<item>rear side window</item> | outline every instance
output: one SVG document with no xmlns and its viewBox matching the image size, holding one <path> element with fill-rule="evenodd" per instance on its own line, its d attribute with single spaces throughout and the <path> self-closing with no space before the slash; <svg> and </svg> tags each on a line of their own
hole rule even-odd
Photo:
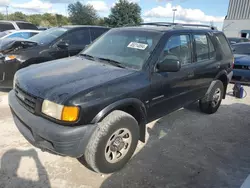
<svg viewBox="0 0 250 188">
<path fill-rule="evenodd" d="M 0 31 L 3 31 L 15 29 L 15 28 L 12 23 L 0 23 Z"/>
<path fill-rule="evenodd" d="M 231 54 L 231 49 L 228 43 L 226 38 L 225 37 L 222 33 L 218 33 L 220 34 L 216 34 L 216 38 L 221 48 L 221 49 L 225 55 L 227 55 Z"/>
<path fill-rule="evenodd" d="M 205 34 L 200 34 L 198 35 L 194 35 L 196 49 L 196 53 L 197 61 L 201 61 L 204 60 L 209 59 L 209 47 L 207 37 Z"/>
<path fill-rule="evenodd" d="M 90 28 L 91 38 L 93 42 L 95 39 L 96 39 L 108 30 L 109 29 L 101 28 Z"/>
<path fill-rule="evenodd" d="M 214 46 L 210 38 L 208 37 L 207 36 L 209 48 L 209 56 L 210 60 L 211 58 L 215 58 L 216 54 Z"/>
<path fill-rule="evenodd" d="M 18 22 L 16 23 L 20 29 L 25 29 L 38 30 L 38 28 L 34 25 L 30 23 L 25 23 L 19 22 L 21 23 Z"/>
<path fill-rule="evenodd" d="M 250 44 L 246 43 L 242 43 L 244 44 L 238 44 L 232 45 L 232 49 L 234 54 L 237 54 L 250 55 Z"/>
</svg>

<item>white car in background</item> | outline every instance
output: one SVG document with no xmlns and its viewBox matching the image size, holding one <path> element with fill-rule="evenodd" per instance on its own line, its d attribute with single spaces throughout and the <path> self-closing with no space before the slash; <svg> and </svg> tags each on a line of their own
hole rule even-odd
<svg viewBox="0 0 250 188">
<path fill-rule="evenodd" d="M 0 39 L 11 38 L 20 38 L 27 39 L 39 33 L 40 32 L 42 31 L 36 30 L 8 30 L 6 31 L 0 32 Z"/>
</svg>

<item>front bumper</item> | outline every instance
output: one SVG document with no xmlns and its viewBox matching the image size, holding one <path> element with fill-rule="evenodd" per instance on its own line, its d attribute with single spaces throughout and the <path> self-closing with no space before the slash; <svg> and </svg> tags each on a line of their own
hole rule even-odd
<svg viewBox="0 0 250 188">
<path fill-rule="evenodd" d="M 72 127 L 59 125 L 39 116 L 34 115 L 28 111 L 18 102 L 13 90 L 9 92 L 9 104 L 13 115 L 14 121 L 17 127 L 24 137 L 34 146 L 46 151 L 56 154 L 65 156 L 69 156 L 77 158 L 83 155 L 87 143 L 90 137 L 96 126 L 93 124 L 81 126 Z"/>
</svg>

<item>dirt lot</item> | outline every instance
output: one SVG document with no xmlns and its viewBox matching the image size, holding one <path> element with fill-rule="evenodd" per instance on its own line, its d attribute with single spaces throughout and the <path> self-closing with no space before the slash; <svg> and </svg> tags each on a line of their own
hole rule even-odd
<svg viewBox="0 0 250 188">
<path fill-rule="evenodd" d="M 195 105 L 186 109 L 181 109 L 148 125 L 148 129 L 149 137 L 146 145 L 139 144 L 138 152 L 124 169 L 111 175 L 103 175 L 97 174 L 87 169 L 74 159 L 52 155 L 41 151 L 32 147 L 20 134 L 14 124 L 8 107 L 7 96 L 7 92 L 0 92 L 0 124 L 1 128 L 0 135 L 0 157 L 1 161 L 0 180 L 0 187 L 26 187 L 84 188 L 94 187 L 110 188 L 127 187 L 188 188 L 239 188 L 243 182 L 250 173 L 250 88 L 246 87 L 245 88 L 249 94 L 245 99 L 236 99 L 228 95 L 217 113 L 213 115 L 207 115 L 200 113 Z"/>
</svg>

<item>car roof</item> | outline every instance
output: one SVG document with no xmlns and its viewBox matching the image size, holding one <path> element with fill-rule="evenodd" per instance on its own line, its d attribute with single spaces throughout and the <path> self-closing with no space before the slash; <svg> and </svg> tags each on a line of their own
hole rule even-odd
<svg viewBox="0 0 250 188">
<path fill-rule="evenodd" d="M 0 20 L 0 22 L 13 23 L 27 23 L 32 24 L 32 23 L 24 21 L 12 21 L 4 20 Z"/>
<path fill-rule="evenodd" d="M 42 31 L 37 30 L 33 30 L 23 29 L 21 30 L 7 30 L 7 32 L 13 32 L 11 33 L 16 32 L 18 33 L 19 32 L 37 32 L 38 33 Z"/>
<path fill-rule="evenodd" d="M 109 29 L 109 27 L 101 26 L 86 25 L 67 25 L 63 26 L 60 27 L 68 29 L 83 28 L 104 28 Z"/>
</svg>

